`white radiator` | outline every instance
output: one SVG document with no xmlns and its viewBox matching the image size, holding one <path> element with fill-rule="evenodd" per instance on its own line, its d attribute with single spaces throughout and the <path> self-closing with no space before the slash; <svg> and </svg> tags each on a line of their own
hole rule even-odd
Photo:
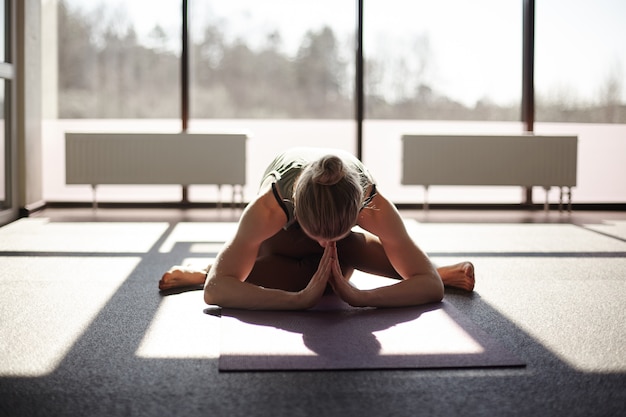
<svg viewBox="0 0 626 417">
<path fill-rule="evenodd" d="M 403 135 L 402 140 L 403 154 L 402 185 L 421 185 L 425 187 L 440 185 L 467 186 L 521 186 L 525 187 L 540 186 L 547 190 L 554 186 L 561 188 L 561 202 L 564 187 L 566 187 L 571 208 L 571 187 L 576 186 L 577 160 L 577 136 L 500 135 L 496 136 L 442 135 Z"/>
<path fill-rule="evenodd" d="M 105 133 L 66 133 L 66 184 L 88 184 L 94 186 L 94 195 L 96 185 L 131 184 L 168 184 L 191 185 L 209 184 L 214 185 L 245 185 L 246 171 L 246 134 L 185 134 Z"/>
</svg>

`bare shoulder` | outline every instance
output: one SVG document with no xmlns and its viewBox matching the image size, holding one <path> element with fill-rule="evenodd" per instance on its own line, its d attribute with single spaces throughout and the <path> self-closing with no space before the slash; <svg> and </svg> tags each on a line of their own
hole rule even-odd
<svg viewBox="0 0 626 417">
<path fill-rule="evenodd" d="M 286 217 L 272 193 L 271 189 L 267 189 L 250 202 L 243 212 L 238 226 L 237 237 L 248 239 L 259 243 L 264 240 L 272 236 L 282 228 L 286 221 Z"/>
<path fill-rule="evenodd" d="M 372 200 L 371 204 L 362 210 L 359 216 L 358 222 L 358 226 L 366 230 L 382 239 L 392 236 L 396 236 L 403 235 L 406 231 L 401 217 L 395 205 L 382 194 L 379 191 Z"/>
</svg>

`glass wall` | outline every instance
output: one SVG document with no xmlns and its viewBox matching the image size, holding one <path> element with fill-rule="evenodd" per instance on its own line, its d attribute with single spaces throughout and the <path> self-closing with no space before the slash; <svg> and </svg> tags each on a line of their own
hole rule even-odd
<svg viewBox="0 0 626 417">
<path fill-rule="evenodd" d="M 182 8 L 180 1 L 162 0 L 99 0 L 87 2 L 79 0 L 59 0 L 55 18 L 58 41 L 57 62 L 44 62 L 44 71 L 57 71 L 57 118 L 44 120 L 44 198 L 48 201 L 88 201 L 92 198 L 90 186 L 65 186 L 65 167 L 57 162 L 64 159 L 64 136 L 66 131 L 97 132 L 177 132 L 181 129 L 180 115 L 181 89 L 180 85 Z M 151 186 L 101 186 L 98 191 L 99 201 L 175 201 L 180 199 L 180 186 L 155 187 Z"/>
<path fill-rule="evenodd" d="M 364 10 L 364 44 L 366 64 L 366 116 L 371 119 L 438 120 L 518 121 L 521 96 L 521 46 L 522 20 L 520 3 L 500 0 L 478 0 L 470 2 L 459 0 L 375 0 L 366 2 Z"/>
<path fill-rule="evenodd" d="M 179 96 L 181 10 L 179 3 L 166 0 L 109 0 L 105 2 L 87 2 L 76 0 L 64 0 L 59 3 L 58 21 L 59 63 L 58 81 L 59 89 L 59 117 L 65 119 L 104 119 L 177 118 L 180 113 Z"/>
<path fill-rule="evenodd" d="M 535 131 L 539 133 L 565 133 L 579 135 L 578 185 L 574 191 L 574 201 L 595 202 L 626 202 L 626 24 L 626 2 L 619 0 L 599 0 L 592 2 L 580 0 L 537 1 L 536 10 L 535 82 L 536 96 L 536 118 Z"/>
<path fill-rule="evenodd" d="M 580 0 L 553 0 L 536 2 L 536 60 L 535 83 L 537 107 L 536 120 L 542 122 L 609 123 L 626 123 L 626 24 L 626 2 L 619 0 L 598 0 L 591 3 Z"/>
<path fill-rule="evenodd" d="M 189 1 L 190 109 L 189 132 L 243 131 L 249 134 L 245 200 L 253 198 L 263 169 L 276 152 L 291 146 L 306 145 L 336 147 L 356 152 L 355 94 L 357 1 L 271 0 L 196 0 Z M 420 203 L 424 197 L 420 188 L 400 185 L 402 135 L 414 133 L 513 134 L 523 133 L 520 107 L 522 87 L 522 0 L 369 0 L 364 2 L 365 116 L 363 127 L 363 157 L 388 197 L 399 203 Z M 58 61 L 52 65 L 58 73 L 58 118 L 44 121 L 44 198 L 48 201 L 91 201 L 90 187 L 64 185 L 64 167 L 57 163 L 64 158 L 64 133 L 70 131 L 180 132 L 181 128 L 181 1 L 155 0 L 58 0 Z M 626 113 L 624 26 L 621 21 L 626 14 L 622 0 L 582 1 L 558 0 L 536 3 L 536 133 L 579 135 L 579 172 L 574 203 L 626 202 Z M 520 187 L 435 187 L 429 191 L 430 203 L 520 203 L 524 196 Z M 180 201 L 180 187 L 125 187 L 100 187 L 99 201 Z M 191 186 L 189 201 L 214 201 L 223 198 L 214 187 Z M 543 203 L 543 191 L 535 199 Z"/>
<path fill-rule="evenodd" d="M 199 0 L 191 2 L 191 106 L 190 132 L 223 131 L 245 131 L 251 135 L 247 145 L 248 154 L 246 200 L 254 196 L 265 168 L 277 152 L 292 146 L 325 146 L 345 149 L 352 152 L 356 151 L 354 113 L 354 80 L 355 64 L 354 41 L 356 17 L 356 1 L 310 0 L 257 1 L 253 0 Z M 190 197 L 193 201 L 214 200 L 214 187 L 191 186 Z"/>
<path fill-rule="evenodd" d="M 259 2 L 251 0 L 203 0 L 191 2 L 193 78 L 193 97 L 192 116 L 197 119 L 353 119 L 354 71 L 354 46 L 355 5 L 350 2 L 300 0 Z"/>
<path fill-rule="evenodd" d="M 366 2 L 364 9 L 365 99 L 366 107 L 366 120 L 364 124 L 364 159 L 388 194 L 397 202 L 416 203 L 424 200 L 422 187 L 400 185 L 402 161 L 400 137 L 404 134 L 457 133 L 521 133 L 520 111 L 522 76 L 522 12 L 521 1 L 481 0 L 469 2 L 462 0 L 372 0 Z M 520 187 L 433 187 L 429 193 L 429 202 L 474 203 L 520 203 Z"/>
</svg>

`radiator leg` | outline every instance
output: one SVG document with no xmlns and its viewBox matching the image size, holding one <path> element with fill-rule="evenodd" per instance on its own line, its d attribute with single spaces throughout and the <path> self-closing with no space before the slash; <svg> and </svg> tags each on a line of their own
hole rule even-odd
<svg viewBox="0 0 626 417">
<path fill-rule="evenodd" d="M 186 185 L 182 185 L 181 188 L 181 203 L 185 204 L 189 203 L 188 194 L 188 186 Z"/>
<path fill-rule="evenodd" d="M 92 208 L 93 210 L 97 210 L 97 186 L 96 184 L 92 184 Z"/>
<path fill-rule="evenodd" d="M 222 185 L 220 184 L 217 185 L 218 191 L 218 195 L 217 208 L 221 210 L 222 206 L 222 199 L 221 195 Z"/>
<path fill-rule="evenodd" d="M 544 187 L 545 194 L 544 211 L 547 212 L 549 211 L 549 192 L 551 187 Z"/>
<path fill-rule="evenodd" d="M 563 210 L 563 187 L 558 187 L 560 188 L 559 201 L 559 212 L 562 212 Z"/>
<path fill-rule="evenodd" d="M 571 187 L 567 187 L 568 205 L 568 212 L 572 213 L 571 212 L 572 210 L 572 191 Z"/>
<path fill-rule="evenodd" d="M 428 194 L 429 186 L 424 186 L 424 203 L 423 207 L 425 211 L 428 211 L 429 207 L 428 198 Z"/>
<path fill-rule="evenodd" d="M 234 209 L 239 208 L 243 201 L 243 195 L 242 186 L 237 184 L 233 184 L 231 185 L 232 189 L 232 194 L 231 209 Z M 237 200 L 237 196 L 239 196 L 239 203 Z"/>
<path fill-rule="evenodd" d="M 233 207 L 239 208 L 243 208 L 244 207 L 243 186 L 244 185 L 238 184 L 237 185 L 233 185 L 233 202 L 235 202 L 235 190 L 239 197 L 239 201 Z"/>
</svg>

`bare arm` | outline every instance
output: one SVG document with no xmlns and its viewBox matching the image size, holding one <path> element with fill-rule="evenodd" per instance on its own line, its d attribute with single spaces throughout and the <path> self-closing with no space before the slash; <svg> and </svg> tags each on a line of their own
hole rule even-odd
<svg viewBox="0 0 626 417">
<path fill-rule="evenodd" d="M 352 286 L 342 277 L 338 264 L 334 266 L 331 283 L 342 298 L 352 305 L 382 307 L 408 306 L 440 301 L 443 297 L 444 286 L 436 269 L 427 256 L 417 245 L 409 235 L 400 215 L 394 205 L 383 196 L 379 194 L 373 200 L 374 209 L 363 209 L 359 219 L 359 226 L 368 231 L 378 236 L 392 265 L 404 280 L 390 286 L 363 291 L 357 289 Z"/>
<path fill-rule="evenodd" d="M 206 303 L 235 308 L 250 309 L 305 309 L 313 306 L 322 295 L 332 266 L 330 251 L 325 252 L 317 272 L 307 287 L 299 292 L 291 292 L 261 287 L 245 282 L 255 263 L 261 243 L 279 231 L 286 219 L 282 211 L 277 205 L 271 193 L 265 193 L 248 205 L 241 217 L 236 234 L 221 250 L 210 270 L 204 288 L 204 299 Z"/>
</svg>

